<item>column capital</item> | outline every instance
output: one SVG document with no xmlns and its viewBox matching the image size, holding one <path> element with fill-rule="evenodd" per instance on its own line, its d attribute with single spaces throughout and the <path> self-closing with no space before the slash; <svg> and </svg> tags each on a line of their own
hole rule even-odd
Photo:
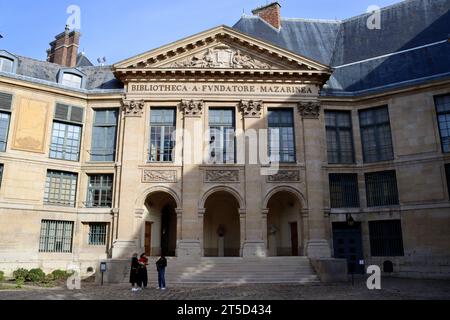
<svg viewBox="0 0 450 320">
<path fill-rule="evenodd" d="M 264 106 L 263 101 L 261 100 L 255 101 L 257 100 L 241 100 L 238 104 L 238 108 L 242 113 L 245 119 L 246 118 L 260 118 L 262 115 L 262 110 Z"/>
<path fill-rule="evenodd" d="M 180 109 L 183 113 L 185 117 L 200 117 L 203 113 L 204 105 L 204 101 L 202 100 L 182 100 L 179 105 Z"/>
<path fill-rule="evenodd" d="M 123 99 L 122 102 L 122 111 L 124 112 L 124 116 L 127 117 L 140 117 L 142 116 L 144 111 L 145 101 L 143 100 L 129 100 Z"/>
<path fill-rule="evenodd" d="M 318 101 L 311 101 L 307 102 L 299 102 L 298 105 L 298 109 L 303 119 L 318 119 L 320 115 L 321 107 L 321 103 Z"/>
</svg>

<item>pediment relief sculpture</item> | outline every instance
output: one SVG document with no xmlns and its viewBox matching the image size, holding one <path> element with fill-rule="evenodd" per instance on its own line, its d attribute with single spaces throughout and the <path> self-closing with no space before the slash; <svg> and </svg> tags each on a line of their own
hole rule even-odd
<svg viewBox="0 0 450 320">
<path fill-rule="evenodd" d="M 274 69 L 274 66 L 259 59 L 252 57 L 238 49 L 231 48 L 224 45 L 213 48 L 210 48 L 203 52 L 178 61 L 173 62 L 165 67 L 176 68 L 209 68 L 232 69 Z"/>
</svg>

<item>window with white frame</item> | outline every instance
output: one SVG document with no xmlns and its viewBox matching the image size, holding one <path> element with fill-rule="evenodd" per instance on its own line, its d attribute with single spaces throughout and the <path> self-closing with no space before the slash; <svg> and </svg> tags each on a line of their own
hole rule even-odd
<svg viewBox="0 0 450 320">
<path fill-rule="evenodd" d="M 235 163 L 235 156 L 236 152 L 235 147 L 235 118 L 233 109 L 219 109 L 213 108 L 209 110 L 209 124 L 210 140 L 209 153 L 210 157 L 209 161 L 212 163 L 226 164 Z"/>
<path fill-rule="evenodd" d="M 45 190 L 45 194 L 44 201 L 46 204 L 62 206 L 75 207 L 76 194 L 77 182 L 78 175 L 75 173 L 71 173 L 59 171 L 48 170 L 47 175 Z"/>
<path fill-rule="evenodd" d="M 82 87 L 82 77 L 73 73 L 65 72 L 62 77 L 62 79 L 61 84 L 72 88 L 76 88 L 78 89 Z"/>
<path fill-rule="evenodd" d="M 294 127 L 294 117 L 292 109 L 269 109 L 268 119 L 269 121 L 269 156 L 271 162 L 292 163 L 296 161 L 296 155 Z"/>
<path fill-rule="evenodd" d="M 174 160 L 173 154 L 175 145 L 174 133 L 176 129 L 176 108 L 151 108 L 151 121 L 150 126 L 151 128 L 150 139 L 149 162 L 173 162 Z"/>
<path fill-rule="evenodd" d="M 87 207 L 112 208 L 113 180 L 113 175 L 109 174 L 98 174 L 96 175 L 89 175 L 89 183 L 88 192 Z"/>
<path fill-rule="evenodd" d="M 0 152 L 6 151 L 6 147 L 7 143 L 10 124 L 11 113 L 12 105 L 12 95 L 7 93 L 0 92 Z"/>
</svg>

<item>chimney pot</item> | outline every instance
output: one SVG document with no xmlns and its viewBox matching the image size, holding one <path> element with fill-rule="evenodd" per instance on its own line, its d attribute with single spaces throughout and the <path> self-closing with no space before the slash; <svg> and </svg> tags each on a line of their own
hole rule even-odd
<svg viewBox="0 0 450 320">
<path fill-rule="evenodd" d="M 252 11 L 253 15 L 258 16 L 263 20 L 275 28 L 279 30 L 281 27 L 281 6 L 279 2 L 273 2 L 273 3 L 257 8 Z"/>
</svg>

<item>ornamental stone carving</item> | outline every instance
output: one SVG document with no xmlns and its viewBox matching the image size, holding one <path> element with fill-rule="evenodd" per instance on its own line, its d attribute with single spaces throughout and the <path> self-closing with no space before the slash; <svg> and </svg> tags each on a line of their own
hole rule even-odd
<svg viewBox="0 0 450 320">
<path fill-rule="evenodd" d="M 220 68 L 243 69 L 272 69 L 271 65 L 243 53 L 242 51 L 233 49 L 225 45 L 222 45 L 214 48 L 210 48 L 204 52 L 190 57 L 180 61 L 174 62 L 168 66 L 172 68 Z"/>
<path fill-rule="evenodd" d="M 254 100 L 247 101 L 241 100 L 239 104 L 239 108 L 243 114 L 245 119 L 246 118 L 260 118 L 262 114 L 263 105 L 263 101 L 252 101 Z"/>
<path fill-rule="evenodd" d="M 197 100 L 183 100 L 180 104 L 180 108 L 186 117 L 198 117 L 202 115 L 203 114 L 204 102 L 200 100 L 196 101 Z"/>
<path fill-rule="evenodd" d="M 125 117 L 141 117 L 143 114 L 145 104 L 144 100 L 137 101 L 133 100 L 124 100 L 122 104 Z"/>
<path fill-rule="evenodd" d="M 300 180 L 300 172 L 297 170 L 279 170 L 279 172 L 278 173 L 274 175 L 268 176 L 268 182 L 299 182 Z"/>
<path fill-rule="evenodd" d="M 142 182 L 145 183 L 173 183 L 177 182 L 177 171 L 173 170 L 143 170 L 143 175 Z"/>
<path fill-rule="evenodd" d="M 205 173 L 205 182 L 222 182 L 220 183 L 229 182 L 239 182 L 239 170 L 207 170 Z"/>
<path fill-rule="evenodd" d="M 321 107 L 320 102 L 300 102 L 298 105 L 299 111 L 303 118 L 308 119 L 318 119 L 320 115 Z"/>
</svg>

